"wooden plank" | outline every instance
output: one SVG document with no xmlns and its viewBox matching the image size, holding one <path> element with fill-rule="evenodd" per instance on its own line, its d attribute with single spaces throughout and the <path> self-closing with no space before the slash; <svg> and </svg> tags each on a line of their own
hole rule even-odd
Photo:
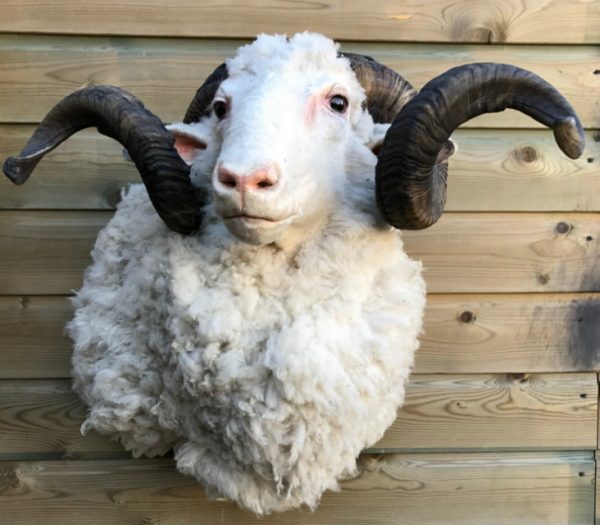
<svg viewBox="0 0 600 525">
<path fill-rule="evenodd" d="M 107 212 L 0 212 L 0 252 L 3 256 L 0 260 L 0 292 L 7 294 L 67 294 L 80 287 L 83 279 L 83 270 L 90 262 L 90 252 L 97 234 L 112 215 Z"/>
<path fill-rule="evenodd" d="M 578 450 L 596 448 L 597 398 L 598 389 L 595 373 L 581 374 L 515 375 L 473 375 L 451 376 L 415 375 L 410 381 L 406 402 L 394 424 L 372 450 L 487 450 L 491 449 Z M 40 458 L 57 457 L 89 457 L 121 455 L 125 453 L 118 445 L 93 432 L 83 437 L 79 431 L 86 414 L 83 404 L 71 390 L 69 380 L 0 380 L 0 458 L 20 459 L 33 455 Z"/>
<path fill-rule="evenodd" d="M 429 294 L 427 303 L 424 333 L 421 337 L 421 347 L 417 353 L 415 371 L 421 373 L 525 373 L 586 371 L 597 370 L 600 365 L 600 296 L 584 294 L 561 294 L 441 295 Z"/>
<path fill-rule="evenodd" d="M 600 161 L 600 142 L 593 139 L 596 133 L 588 133 L 586 155 L 578 160 L 570 160 L 557 149 L 551 130 L 481 130 L 463 129 L 454 133 L 459 149 L 451 164 L 447 211 L 600 211 L 600 178 L 597 173 L 597 165 Z M 31 179 L 24 186 L 15 186 L 5 177 L 0 178 L 0 209 L 113 209 L 120 198 L 120 188 L 127 183 L 139 181 L 139 176 L 133 165 L 122 158 L 122 146 L 92 129 L 75 135 L 48 156 L 39 165 Z M 17 154 L 33 132 L 34 127 L 29 125 L 0 125 L 0 159 Z"/>
<path fill-rule="evenodd" d="M 478 375 L 434 376 L 413 375 L 408 387 L 406 402 L 394 424 L 373 448 L 412 450 L 439 449 L 593 449 L 597 446 L 597 400 L 598 386 L 595 374 L 553 374 L 545 375 L 509 374 L 505 375 Z"/>
<path fill-rule="evenodd" d="M 68 298 L 60 297 L 25 297 L 27 296 L 0 297 L 0 379 L 70 377 L 70 362 L 73 345 L 64 332 L 65 323 L 72 317 L 73 310 Z"/>
<path fill-rule="evenodd" d="M 247 37 L 263 32 L 294 32 L 307 30 L 323 32 L 340 39 L 501 43 L 505 42 L 548 43 L 600 43 L 600 5 L 596 0 L 582 2 L 574 0 L 524 2 L 517 0 L 499 0 L 493 3 L 482 3 L 475 0 L 437 0 L 426 2 L 415 0 L 392 1 L 380 0 L 367 4 L 358 0 L 309 2 L 270 0 L 199 2 L 180 0 L 176 9 L 168 9 L 158 0 L 107 0 L 100 4 L 90 0 L 63 0 L 59 1 L 9 0 L 2 3 L 0 10 L 0 32 L 14 32 L 214 37 Z"/>
<path fill-rule="evenodd" d="M 181 525 L 200 522 L 209 523 L 315 525 L 319 524 L 384 525 L 455 525 L 459 523 L 498 525 L 524 523 L 531 525 L 590 525 L 594 514 L 594 461 L 591 453 L 513 453 L 509 454 L 398 455 L 366 456 L 362 458 L 358 477 L 343 483 L 341 493 L 326 493 L 315 513 L 302 510 L 273 515 L 260 519 L 230 502 L 208 500 L 196 481 L 176 473 L 170 460 L 0 462 L 0 501 L 4 523 L 18 525 L 42 522 L 46 525 L 78 525 L 85 522 L 118 525 L 146 523 Z"/>
<path fill-rule="evenodd" d="M 130 456 L 120 445 L 92 430 L 83 436 L 79 430 L 85 418 L 86 408 L 75 393 L 71 391 L 70 380 L 32 380 L 0 381 L 0 458 L 67 458 L 89 455 L 93 453 L 94 457 Z"/>
<path fill-rule="evenodd" d="M 406 251 L 410 256 L 422 260 L 425 268 L 424 274 L 430 292 L 442 293 L 515 292 L 588 292 L 600 290 L 597 268 L 600 249 L 597 240 L 600 234 L 600 217 L 596 214 L 566 214 L 448 213 L 436 224 L 427 230 L 404 233 Z"/>
<path fill-rule="evenodd" d="M 600 483 L 596 483 L 595 509 L 595 519 L 594 524 L 599 525 L 600 523 Z M 600 462 L 599 464 L 600 456 L 600 452 L 598 449 L 595 454 L 596 472 L 596 479 L 598 479 L 600 475 Z"/>
<path fill-rule="evenodd" d="M 528 292 L 600 292 L 600 281 L 597 267 L 600 254 L 600 216 L 596 214 L 573 214 L 447 213 L 437 224 L 426 230 L 404 233 L 407 254 L 423 261 L 429 291 L 436 293 Z M 98 231 L 110 217 L 110 212 L 54 211 L 40 212 L 0 211 L 0 292 L 4 295 L 48 295 L 69 293 L 81 285 L 83 271 L 90 261 L 89 254 Z"/>
<path fill-rule="evenodd" d="M 416 360 L 415 372 L 427 374 L 503 373 L 531 373 L 591 371 L 600 369 L 600 327 L 597 322 L 600 314 L 600 294 L 557 294 L 443 295 L 429 294 L 425 316 L 425 326 Z M 0 298 L 0 379 L 34 378 L 66 378 L 70 376 L 71 341 L 64 335 L 64 326 L 72 316 L 72 307 L 67 297 L 10 296 Z"/>
<path fill-rule="evenodd" d="M 584 154 L 580 159 L 570 160 L 558 150 L 551 130 L 477 130 L 461 129 L 453 135 L 458 145 L 458 152 L 450 163 L 447 211 L 579 211 L 600 211 L 600 178 L 597 173 L 600 160 L 600 135 L 594 131 L 586 134 L 587 146 Z"/>
<path fill-rule="evenodd" d="M 215 67 L 234 54 L 236 48 L 248 41 L 128 38 L 41 36 L 0 34 L 0 79 L 0 122 L 37 123 L 62 97 L 83 86 L 95 84 L 115 84 L 131 91 L 143 100 L 147 107 L 168 122 L 181 119 L 198 86 Z M 557 87 L 571 102 L 587 128 L 600 128 L 600 97 L 589 96 L 600 88 L 600 75 L 596 74 L 600 57 L 600 49 L 596 46 L 512 46 L 367 43 L 343 43 L 342 50 L 364 53 L 372 56 L 399 72 L 418 88 L 435 76 L 456 65 L 484 61 L 507 62 L 534 71 Z M 534 121 L 512 110 L 478 118 L 467 123 L 466 127 L 542 127 Z"/>
</svg>

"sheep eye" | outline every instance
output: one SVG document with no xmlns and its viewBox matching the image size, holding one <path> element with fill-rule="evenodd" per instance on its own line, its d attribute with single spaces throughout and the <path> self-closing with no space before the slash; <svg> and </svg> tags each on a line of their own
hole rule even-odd
<svg viewBox="0 0 600 525">
<path fill-rule="evenodd" d="M 335 95 L 330 98 L 329 103 L 330 107 L 334 112 L 342 114 L 345 112 L 348 106 L 348 100 L 344 96 L 340 95 Z"/>
<path fill-rule="evenodd" d="M 219 120 L 223 119 L 227 113 L 228 109 L 228 107 L 227 103 L 223 100 L 215 100 L 213 103 L 212 109 Z"/>
</svg>

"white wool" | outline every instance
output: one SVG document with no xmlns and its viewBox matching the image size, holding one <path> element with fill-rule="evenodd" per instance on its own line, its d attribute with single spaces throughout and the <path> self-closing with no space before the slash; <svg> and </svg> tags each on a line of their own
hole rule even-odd
<svg viewBox="0 0 600 525">
<path fill-rule="evenodd" d="M 271 243 L 256 246 L 241 241 L 225 227 L 213 202 L 208 204 L 202 231 L 186 237 L 169 231 L 153 209 L 143 185 L 132 186 L 124 196 L 113 219 L 99 235 L 82 289 L 74 300 L 77 315 L 67 328 L 76 345 L 73 357 L 74 387 L 90 408 L 84 427 L 116 436 L 135 455 L 157 455 L 174 448 L 178 469 L 202 481 L 209 495 L 227 497 L 260 515 L 307 505 L 314 509 L 324 490 L 337 490 L 339 480 L 353 475 L 359 451 L 374 444 L 394 420 L 403 399 L 420 332 L 425 293 L 420 264 L 407 258 L 398 232 L 383 225 L 375 209 L 373 183 L 375 158 L 366 147 L 374 125 L 365 132 L 345 139 L 345 159 L 336 176 L 337 192 L 327 200 L 329 206 L 310 236 L 295 244 Z M 234 76 L 250 69 L 263 76 L 274 70 L 256 57 L 288 67 L 288 40 L 279 37 L 261 37 L 227 64 Z M 349 75 L 346 61 L 336 58 L 336 46 L 324 37 L 305 34 L 292 38 L 295 49 L 302 48 L 307 64 L 334 63 L 342 75 Z M 195 184 L 209 186 L 216 155 L 210 133 L 206 133 L 210 161 L 199 159 L 192 171 Z"/>
</svg>

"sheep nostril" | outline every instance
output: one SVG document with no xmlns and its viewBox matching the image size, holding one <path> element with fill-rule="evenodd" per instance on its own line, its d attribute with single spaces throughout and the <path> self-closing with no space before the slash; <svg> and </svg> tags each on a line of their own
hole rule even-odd
<svg viewBox="0 0 600 525">
<path fill-rule="evenodd" d="M 276 169 L 272 168 L 262 168 L 257 170 L 245 177 L 244 184 L 250 188 L 259 190 L 272 188 L 278 183 L 278 174 Z"/>
<path fill-rule="evenodd" d="M 257 169 L 244 175 L 240 175 L 237 171 L 220 165 L 217 172 L 217 180 L 224 189 L 229 190 L 235 190 L 239 192 L 246 191 L 256 191 L 269 189 L 277 185 L 279 177 L 277 169 L 270 167 Z"/>
<path fill-rule="evenodd" d="M 273 186 L 274 184 L 273 182 L 266 180 L 262 180 L 257 183 L 257 187 L 260 188 L 268 188 Z"/>
<path fill-rule="evenodd" d="M 237 186 L 238 177 L 230 171 L 226 169 L 221 167 L 218 171 L 218 178 L 217 176 L 219 182 L 226 187 L 234 190 Z"/>
</svg>

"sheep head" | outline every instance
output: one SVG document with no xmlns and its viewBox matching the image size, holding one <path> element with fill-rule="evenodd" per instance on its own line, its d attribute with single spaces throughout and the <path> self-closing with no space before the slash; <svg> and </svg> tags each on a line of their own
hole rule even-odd
<svg viewBox="0 0 600 525">
<path fill-rule="evenodd" d="M 288 39 L 284 36 L 261 36 L 253 43 L 240 49 L 235 58 L 218 67 L 197 92 L 182 123 L 170 127 L 171 132 L 133 96 L 116 87 L 104 86 L 85 88 L 63 99 L 44 119 L 18 158 L 8 158 L 3 172 L 15 183 L 23 183 L 41 158 L 77 130 L 91 126 L 123 143 L 141 174 L 155 208 L 170 229 L 187 235 L 200 228 L 202 209 L 213 197 L 215 208 L 231 232 L 243 241 L 258 244 L 277 242 L 317 226 L 327 214 L 329 202 L 339 197 L 350 155 L 371 155 L 376 174 L 374 201 L 386 222 L 399 229 L 422 229 L 438 221 L 446 201 L 447 161 L 455 149 L 449 137 L 460 124 L 480 114 L 515 108 L 553 129 L 558 146 L 571 158 L 579 157 L 584 147 L 583 129 L 573 109 L 556 89 L 532 73 L 509 65 L 488 63 L 472 64 L 452 69 L 429 82 L 418 95 L 402 77 L 368 57 L 339 53 L 334 43 L 322 36 L 304 33 Z M 376 137 L 381 123 L 392 123 L 381 145 Z"/>
<path fill-rule="evenodd" d="M 252 244 L 280 243 L 286 245 L 322 224 L 334 200 L 343 194 L 350 158 L 365 158 L 373 175 L 376 157 L 369 148 L 374 143 L 377 131 L 366 105 L 367 96 L 351 66 L 358 58 L 340 57 L 336 46 L 330 40 L 315 35 L 301 34 L 288 41 L 284 36 L 261 37 L 254 44 L 243 48 L 200 89 L 191 104 L 184 122 L 170 127 L 175 136 L 175 146 L 191 165 L 191 179 L 196 186 L 207 188 L 213 195 L 216 212 L 235 236 Z M 399 76 L 390 71 L 389 79 L 397 84 Z M 401 87 L 408 87 L 406 82 L 400 81 Z M 193 149 L 194 140 L 199 148 Z"/>
</svg>

